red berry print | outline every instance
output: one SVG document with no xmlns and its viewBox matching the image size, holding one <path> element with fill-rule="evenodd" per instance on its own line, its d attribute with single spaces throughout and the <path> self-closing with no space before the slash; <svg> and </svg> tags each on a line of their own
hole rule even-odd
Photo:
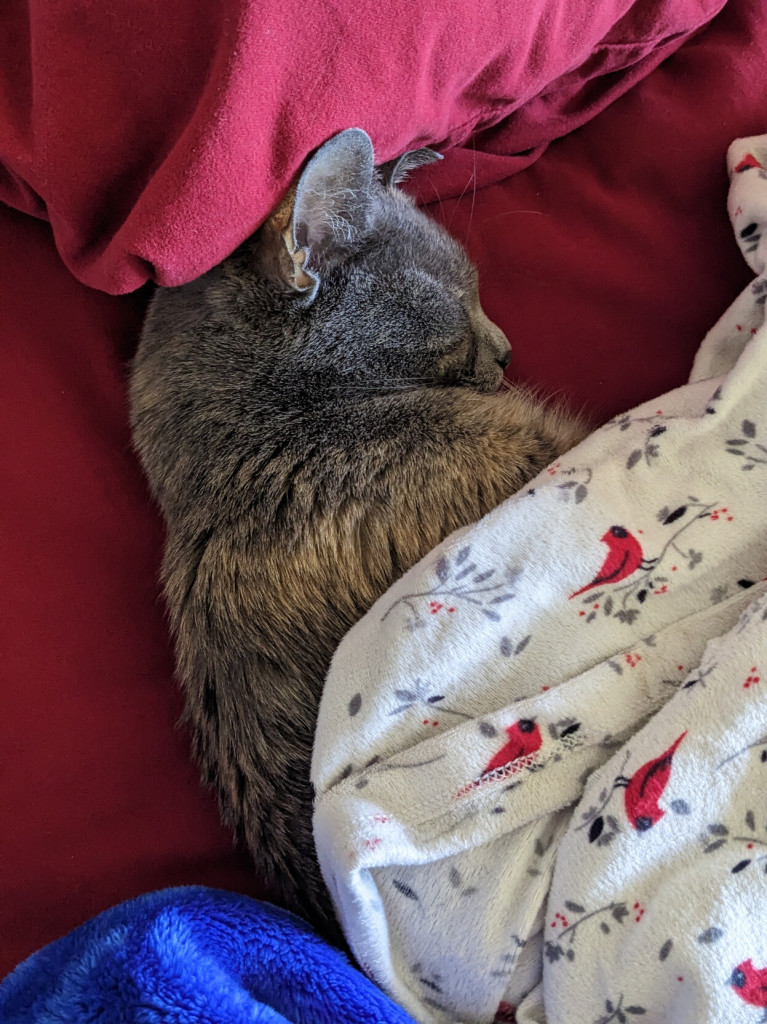
<svg viewBox="0 0 767 1024">
<path fill-rule="evenodd" d="M 750 672 L 743 684 L 743 688 L 747 689 L 759 683 L 761 678 L 758 673 L 757 666 L 751 666 Z"/>
<path fill-rule="evenodd" d="M 642 660 L 642 656 L 639 654 L 634 652 L 630 652 L 625 655 L 625 662 L 632 668 L 636 667 L 637 664 Z"/>
<path fill-rule="evenodd" d="M 439 612 L 444 606 L 443 604 L 433 600 L 429 602 L 429 607 L 431 614 L 435 614 Z"/>
<path fill-rule="evenodd" d="M 635 913 L 635 922 L 639 923 L 644 915 L 646 909 L 638 902 L 634 902 L 633 909 Z"/>
<path fill-rule="evenodd" d="M 452 606 L 447 609 L 447 610 L 450 614 L 454 613 L 456 610 L 454 606 Z"/>
<path fill-rule="evenodd" d="M 736 324 L 736 328 L 738 331 L 742 331 L 742 325 L 740 324 Z"/>
<path fill-rule="evenodd" d="M 668 593 L 668 587 L 665 583 L 659 588 L 653 591 L 655 595 L 662 595 Z"/>
<path fill-rule="evenodd" d="M 734 518 L 729 512 L 728 508 L 725 507 L 720 509 L 715 509 L 711 512 L 710 517 L 711 521 L 718 521 L 720 518 L 732 522 Z"/>
<path fill-rule="evenodd" d="M 562 463 L 558 462 L 552 466 L 548 467 L 547 471 L 549 475 L 554 476 Z"/>
</svg>

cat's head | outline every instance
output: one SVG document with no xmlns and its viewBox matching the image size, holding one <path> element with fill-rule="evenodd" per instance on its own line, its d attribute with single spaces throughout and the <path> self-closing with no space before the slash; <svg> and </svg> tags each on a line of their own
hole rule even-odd
<svg viewBox="0 0 767 1024">
<path fill-rule="evenodd" d="M 296 370 L 380 387 L 419 384 L 455 384 L 492 392 L 497 388 L 510 359 L 510 346 L 502 331 L 489 321 L 479 303 L 476 271 L 460 245 L 426 215 L 397 187 L 411 168 L 440 159 L 432 150 L 417 150 L 376 169 L 371 139 L 360 129 L 351 129 L 334 136 L 311 157 L 290 195 L 253 240 L 262 272 L 279 296 L 279 310 L 291 327 L 282 336 Z"/>
</svg>

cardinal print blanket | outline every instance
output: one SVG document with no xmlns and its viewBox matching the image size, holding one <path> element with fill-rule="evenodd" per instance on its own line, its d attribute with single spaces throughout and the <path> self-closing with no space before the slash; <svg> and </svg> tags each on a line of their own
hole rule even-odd
<svg viewBox="0 0 767 1024">
<path fill-rule="evenodd" d="M 767 1020 L 767 326 L 763 320 L 767 292 L 767 140 L 766 136 L 734 142 L 727 157 L 731 180 L 729 211 L 740 248 L 757 278 L 705 338 L 687 385 L 612 420 L 482 521 L 453 535 L 401 579 L 344 639 L 331 666 L 320 712 L 313 765 L 316 843 L 322 867 L 351 947 L 365 970 L 419 1021 L 606 1024 L 639 1018 L 671 1024 Z"/>
</svg>

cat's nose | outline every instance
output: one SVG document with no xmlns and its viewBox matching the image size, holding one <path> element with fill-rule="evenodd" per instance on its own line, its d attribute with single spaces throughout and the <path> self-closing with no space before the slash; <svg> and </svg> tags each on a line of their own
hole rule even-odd
<svg viewBox="0 0 767 1024">
<path fill-rule="evenodd" d="M 499 365 L 501 369 L 505 371 L 505 370 L 509 365 L 511 361 L 511 352 L 510 347 L 502 356 L 496 359 L 497 364 Z"/>
</svg>

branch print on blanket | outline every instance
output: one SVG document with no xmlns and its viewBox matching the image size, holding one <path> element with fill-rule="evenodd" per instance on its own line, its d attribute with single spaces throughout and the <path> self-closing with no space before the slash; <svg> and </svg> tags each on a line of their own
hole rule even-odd
<svg viewBox="0 0 767 1024">
<path fill-rule="evenodd" d="M 389 717 L 397 716 L 415 707 L 421 707 L 428 712 L 432 712 L 436 710 L 441 714 L 447 714 L 469 720 L 475 716 L 450 707 L 444 703 L 445 695 L 438 692 L 428 692 L 429 688 L 421 678 L 416 678 L 409 688 L 399 688 L 394 691 L 394 695 L 399 702 L 395 708 L 388 713 Z M 439 720 L 432 718 L 430 713 L 429 717 L 423 719 L 423 725 L 439 726 Z"/>
<path fill-rule="evenodd" d="M 733 857 L 737 859 L 730 869 L 731 874 L 737 874 L 751 868 L 762 868 L 767 875 L 767 824 L 762 830 L 757 829 L 754 809 L 748 809 L 744 818 L 744 826 L 734 829 L 721 822 L 710 823 L 699 838 L 703 846 L 703 853 L 708 854 L 726 847 L 733 849 Z M 760 836 L 759 831 L 765 834 Z"/>
<path fill-rule="evenodd" d="M 383 615 L 381 621 L 385 620 L 394 609 L 403 604 L 409 611 L 406 628 L 411 631 L 426 626 L 430 616 L 455 614 L 463 603 L 478 607 L 487 618 L 493 621 L 500 621 L 499 606 L 516 597 L 515 586 L 521 574 L 521 570 L 510 566 L 499 572 L 496 568 L 482 569 L 471 558 L 471 545 L 460 548 L 453 559 L 446 555 L 439 558 L 435 566 L 437 583 L 430 589 L 405 595 L 397 599 Z"/>
<path fill-rule="evenodd" d="M 643 444 L 631 451 L 626 462 L 626 469 L 631 470 L 643 460 L 648 466 L 652 466 L 654 461 L 660 456 L 660 446 L 658 439 L 667 432 L 666 422 L 678 419 L 678 416 L 663 416 L 661 409 L 654 416 L 633 417 L 628 413 L 615 418 L 603 426 L 605 430 L 617 427 L 621 431 L 626 431 L 634 424 L 649 424 Z"/>
<path fill-rule="evenodd" d="M 592 480 L 593 472 L 590 467 L 573 467 L 566 469 L 560 469 L 561 464 L 557 462 L 545 471 L 552 476 L 558 475 L 569 478 L 562 483 L 556 484 L 561 500 L 568 501 L 572 498 L 574 504 L 579 504 L 588 497 L 588 487 Z"/>
<path fill-rule="evenodd" d="M 582 823 L 576 827 L 575 832 L 588 827 L 588 837 L 590 844 L 596 841 L 599 846 L 608 844 L 621 829 L 617 819 L 612 815 L 604 815 L 605 810 L 618 789 L 624 789 L 624 810 L 629 823 L 636 832 L 644 832 L 654 827 L 667 813 L 658 803 L 670 780 L 674 754 L 686 735 L 686 730 L 660 755 L 643 764 L 629 777 L 622 775 L 631 753 L 627 752 L 623 767 L 609 790 L 605 788 L 600 793 L 598 806 L 592 806 L 582 814 Z M 675 814 L 688 815 L 691 809 L 685 800 L 677 799 L 670 804 L 670 808 Z"/>
<path fill-rule="evenodd" d="M 599 923 L 599 930 L 606 935 L 611 933 L 611 926 L 622 925 L 625 919 L 631 916 L 632 912 L 625 901 L 613 901 L 589 912 L 586 907 L 572 900 L 565 900 L 563 911 L 557 911 L 548 926 L 555 931 L 554 937 L 546 940 L 544 944 L 544 954 L 549 963 L 554 963 L 564 958 L 569 961 L 574 960 L 576 955 L 576 938 L 582 926 L 588 922 Z M 638 924 L 644 915 L 644 909 L 638 901 L 633 904 L 634 921 Z M 573 915 L 573 921 L 568 917 L 568 913 Z M 567 949 L 563 942 L 567 939 Z"/>
<path fill-rule="evenodd" d="M 626 1006 L 623 1005 L 624 995 L 621 994 L 616 1005 L 609 999 L 605 999 L 605 1006 L 606 1014 L 599 1017 L 594 1020 L 593 1024 L 611 1024 L 611 1022 L 616 1021 L 620 1024 L 624 1024 L 628 1019 L 626 1015 L 645 1015 L 646 1009 L 640 1005 L 635 1004 Z"/>
<path fill-rule="evenodd" d="M 665 572 L 676 573 L 682 564 L 691 572 L 703 561 L 703 552 L 692 547 L 684 548 L 678 543 L 683 534 L 704 520 L 715 522 L 735 519 L 727 507 L 717 508 L 715 503 L 703 503 L 693 496 L 688 496 L 687 501 L 672 510 L 667 505 L 658 511 L 656 519 L 664 526 L 673 526 L 674 530 L 655 557 L 646 557 L 639 539 L 622 525 L 613 525 L 600 539 L 609 549 L 602 565 L 592 580 L 570 595 L 570 600 L 585 594 L 578 615 L 588 623 L 594 622 L 599 611 L 604 615 L 630 625 L 639 617 L 643 606 L 648 599 L 667 594 L 672 586 L 672 577 Z"/>
<path fill-rule="evenodd" d="M 767 466 L 767 446 L 756 440 L 757 432 L 756 426 L 752 420 L 744 419 L 741 425 L 742 437 L 730 439 L 725 442 L 727 454 L 744 458 L 740 469 L 751 472 L 757 465 Z"/>
</svg>

